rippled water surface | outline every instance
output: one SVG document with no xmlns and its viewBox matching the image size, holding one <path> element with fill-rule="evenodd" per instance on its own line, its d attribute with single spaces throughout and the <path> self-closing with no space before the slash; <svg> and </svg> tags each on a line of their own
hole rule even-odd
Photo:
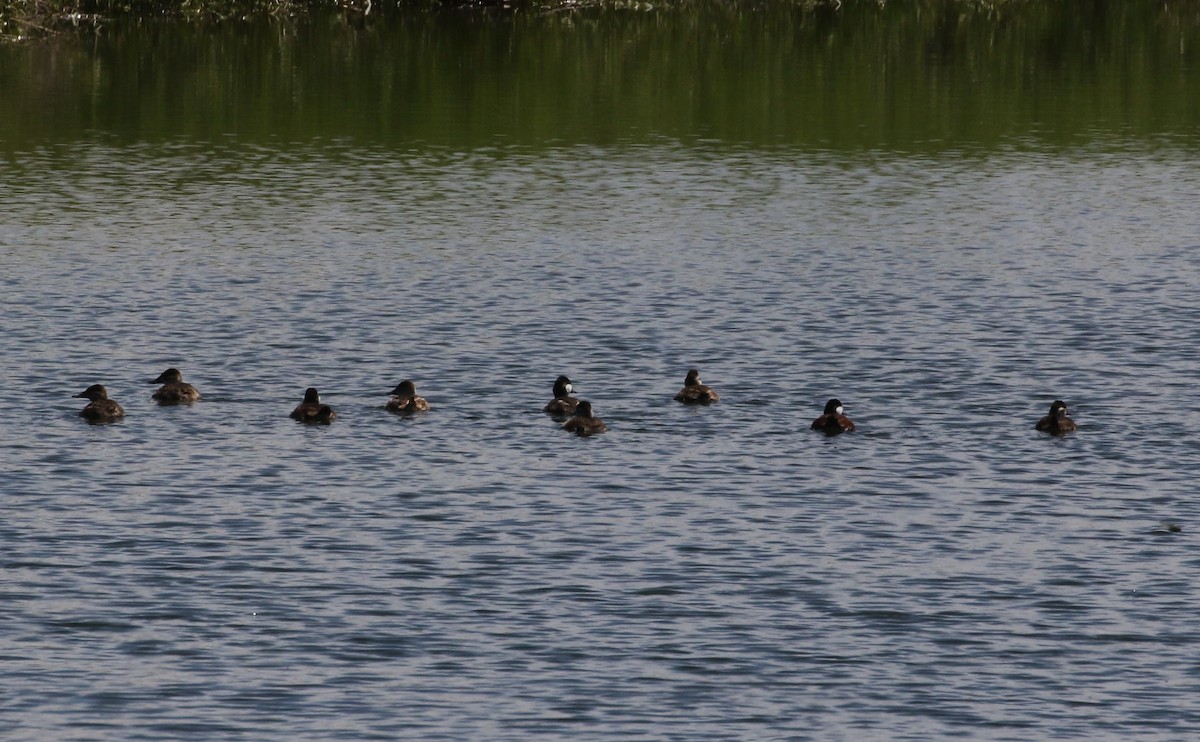
<svg viewBox="0 0 1200 742">
<path fill-rule="evenodd" d="M 1106 147 L 914 156 L 674 145 L 409 151 L 325 142 L 304 146 L 110 144 L 97 139 L 9 154 L 0 198 L 0 383 L 6 394 L 0 510 L 0 652 L 6 681 L 0 712 L 10 739 L 535 739 L 1184 739 L 1200 734 L 1195 474 L 1199 470 L 1200 180 L 1192 156 L 1169 149 Z M 605 435 L 578 440 L 539 411 L 564 372 L 610 427 Z M 174 365 L 205 395 L 194 408 L 155 408 L 148 380 Z M 72 395 L 101 382 L 129 413 L 118 425 L 87 426 Z M 287 418 L 307 386 L 316 386 L 340 416 L 331 427 L 307 428 Z M 840 397 L 859 431 L 830 440 L 806 428 L 830 396 Z M 411 377 L 434 410 L 405 420 L 383 410 L 388 391 Z M 712 408 L 685 408 L 671 400 L 691 365 L 723 396 Z M 1057 440 L 1032 430 L 1054 398 L 1067 400 L 1080 432 Z"/>
</svg>

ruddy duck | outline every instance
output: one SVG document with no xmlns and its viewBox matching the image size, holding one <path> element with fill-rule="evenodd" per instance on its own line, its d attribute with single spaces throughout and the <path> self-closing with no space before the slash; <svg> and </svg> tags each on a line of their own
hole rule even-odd
<svg viewBox="0 0 1200 742">
<path fill-rule="evenodd" d="M 572 416 L 562 425 L 563 429 L 581 436 L 588 436 L 604 432 L 606 428 L 605 424 L 598 418 L 593 415 L 591 403 L 585 400 L 579 400 Z"/>
<path fill-rule="evenodd" d="M 701 383 L 699 371 L 695 369 L 690 369 L 686 376 L 683 388 L 675 395 L 674 399 L 685 404 L 698 404 L 707 405 L 719 401 L 719 396 L 716 391 Z"/>
<path fill-rule="evenodd" d="M 386 405 L 387 410 L 401 414 L 409 414 L 429 410 L 429 405 L 425 398 L 416 395 L 414 383 L 410 380 L 404 380 L 392 390 L 391 395 L 393 395 Z"/>
<path fill-rule="evenodd" d="M 1050 406 L 1048 415 L 1040 419 L 1036 424 L 1035 428 L 1039 431 L 1048 432 L 1053 435 L 1060 435 L 1077 430 L 1077 424 L 1067 416 L 1067 406 L 1062 400 L 1055 400 Z"/>
<path fill-rule="evenodd" d="M 544 407 L 544 412 L 559 417 L 565 417 L 571 415 L 575 410 L 580 400 L 576 398 L 569 396 L 574 389 L 571 381 L 566 375 L 560 375 L 556 380 L 553 386 L 554 399 Z"/>
<path fill-rule="evenodd" d="M 315 424 L 330 424 L 336 418 L 336 414 L 333 408 L 325 404 L 321 404 L 316 409 L 311 418 L 305 420 L 305 422 Z"/>
<path fill-rule="evenodd" d="M 90 403 L 81 410 L 80 415 L 90 423 L 97 424 L 115 421 L 124 417 L 124 409 L 114 400 L 108 399 L 106 387 L 95 383 L 83 392 L 72 396 L 76 398 L 90 399 Z"/>
<path fill-rule="evenodd" d="M 321 403 L 317 389 L 311 387 L 306 390 L 303 402 L 292 411 L 290 417 L 301 422 L 312 424 L 329 424 L 335 419 L 336 415 L 335 411 L 327 405 Z"/>
<path fill-rule="evenodd" d="M 855 431 L 855 424 L 842 413 L 844 409 L 841 402 L 836 399 L 830 399 L 824 409 L 824 413 L 813 421 L 811 425 L 811 429 L 822 431 L 827 435 L 835 435 L 845 432 Z"/>
<path fill-rule="evenodd" d="M 191 404 L 200 399 L 201 395 L 196 388 L 182 380 L 182 374 L 178 368 L 169 368 L 149 384 L 164 384 L 152 394 L 152 398 L 160 405 L 166 405 Z"/>
</svg>

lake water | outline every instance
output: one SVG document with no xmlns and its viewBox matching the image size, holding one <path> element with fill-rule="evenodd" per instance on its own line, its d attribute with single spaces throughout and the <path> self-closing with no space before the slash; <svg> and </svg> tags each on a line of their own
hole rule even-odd
<svg viewBox="0 0 1200 742">
<path fill-rule="evenodd" d="M 1064 63 L 1028 89 L 1009 81 L 945 91 L 1015 115 L 961 126 L 933 113 L 895 128 L 896 101 L 865 117 L 859 105 L 793 126 L 745 113 L 747 100 L 776 101 L 773 84 L 685 114 L 681 92 L 659 110 L 643 85 L 603 78 L 583 101 L 525 119 L 507 95 L 562 65 L 492 71 L 438 105 L 419 80 L 411 89 L 427 119 L 385 125 L 330 77 L 291 80 L 300 101 L 326 101 L 254 118 L 255 100 L 216 101 L 223 87 L 158 86 L 159 76 L 220 74 L 144 67 L 137 97 L 104 76 L 129 43 L 221 53 L 239 33 L 272 40 L 254 53 L 284 59 L 312 27 L 235 25 L 214 31 L 146 27 L 78 41 L 0 48 L 1 70 L 44 69 L 43 87 L 2 77 L 27 105 L 5 114 L 0 163 L 0 383 L 7 394 L 0 493 L 1 719 L 7 739 L 1188 739 L 1200 734 L 1196 472 L 1200 471 L 1200 177 L 1195 98 L 1131 108 L 1122 86 L 1165 85 L 1158 65 L 1109 89 Z M 645 13 L 567 20 L 539 32 L 558 40 L 593 21 L 608 34 L 735 37 L 756 19 Z M 564 372 L 610 427 L 602 436 L 576 439 L 540 411 Z M 148 381 L 173 365 L 205 395 L 195 407 L 156 408 Z M 128 413 L 114 425 L 86 425 L 73 394 L 102 382 Z M 332 23 L 350 66 L 404 23 L 395 19 L 362 29 Z M 311 385 L 340 413 L 330 427 L 304 427 L 287 416 Z M 858 432 L 829 439 L 807 428 L 830 396 L 842 399 Z M 410 377 L 434 409 L 407 420 L 384 411 L 388 391 Z M 671 401 L 693 365 L 723 400 L 698 410 Z M 1065 399 L 1081 430 L 1057 439 L 1032 430 L 1053 399 Z M 1193 55 L 1170 38 L 1141 59 L 1178 53 L 1180 88 L 1196 90 Z M 447 23 L 486 27 L 479 48 L 502 49 L 493 21 L 457 16 Z M 920 76 L 975 69 L 958 58 L 895 84 L 922 91 Z M 894 18 L 870 15 L 860 34 L 891 39 Z M 1061 91 L 1061 113 L 1034 105 L 1047 86 Z M 816 35 L 853 26 L 818 16 Z M 410 42 L 441 37 L 414 20 Z"/>
</svg>

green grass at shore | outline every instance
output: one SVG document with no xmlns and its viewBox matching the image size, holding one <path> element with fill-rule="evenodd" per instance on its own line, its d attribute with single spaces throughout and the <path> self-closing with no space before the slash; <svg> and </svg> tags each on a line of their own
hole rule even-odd
<svg viewBox="0 0 1200 742">
<path fill-rule="evenodd" d="M 717 4 L 734 11 L 738 6 L 755 7 L 761 3 L 733 0 L 0 0 L 0 40 L 20 40 L 57 34 L 101 29 L 107 21 L 124 18 L 173 18 L 193 22 L 212 22 L 261 17 L 297 17 L 315 11 L 339 10 L 357 17 L 378 16 L 393 10 L 453 10 L 560 12 L 604 7 L 643 10 L 682 7 L 698 4 Z M 805 8 L 839 8 L 844 3 L 869 2 L 878 4 L 880 0 L 767 0 L 772 3 Z M 993 5 L 1022 0 L 951 0 L 974 5 Z M 921 0 L 923 4 L 943 0 Z"/>
</svg>

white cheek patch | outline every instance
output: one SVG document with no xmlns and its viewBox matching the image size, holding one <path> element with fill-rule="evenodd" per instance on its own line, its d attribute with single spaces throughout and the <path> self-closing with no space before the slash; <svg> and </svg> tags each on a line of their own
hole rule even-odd
<svg viewBox="0 0 1200 742">
<path fill-rule="evenodd" d="M 574 389 L 572 384 L 569 383 L 565 385 L 565 392 L 568 394 L 572 393 Z"/>
<path fill-rule="evenodd" d="M 844 411 L 844 407 L 842 406 L 838 406 L 835 411 L 836 416 L 837 415 L 842 415 Z"/>
</svg>

